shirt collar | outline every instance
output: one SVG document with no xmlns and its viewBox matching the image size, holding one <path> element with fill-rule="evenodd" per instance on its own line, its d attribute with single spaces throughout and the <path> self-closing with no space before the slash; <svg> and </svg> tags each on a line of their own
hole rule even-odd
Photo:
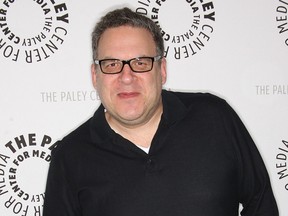
<svg viewBox="0 0 288 216">
<path fill-rule="evenodd" d="M 166 123 L 169 125 L 171 125 L 178 121 L 184 117 L 187 111 L 187 109 L 180 99 L 177 97 L 177 93 L 165 90 L 162 91 L 163 110 L 163 114 L 162 118 L 165 119 Z"/>
<path fill-rule="evenodd" d="M 176 93 L 165 90 L 162 91 L 163 112 L 161 121 L 165 121 L 164 122 L 168 127 L 175 123 L 184 117 L 187 111 L 187 109 L 183 103 L 181 101 L 176 95 Z M 111 128 L 108 123 L 105 117 L 105 114 L 103 105 L 101 104 L 90 121 L 90 129 L 92 141 L 98 143 L 106 142 L 108 140 L 114 139 L 118 136 L 117 135 Z"/>
</svg>

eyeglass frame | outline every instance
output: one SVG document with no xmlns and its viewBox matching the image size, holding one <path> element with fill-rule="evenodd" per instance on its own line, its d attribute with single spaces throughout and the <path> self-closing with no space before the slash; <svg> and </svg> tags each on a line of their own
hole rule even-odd
<svg viewBox="0 0 288 216">
<path fill-rule="evenodd" d="M 163 58 L 163 56 L 159 55 L 158 56 L 152 57 L 147 56 L 137 57 L 128 60 L 112 59 L 108 59 L 94 60 L 94 62 L 95 64 L 100 66 L 100 69 L 102 73 L 111 75 L 116 74 L 118 74 L 122 72 L 125 65 L 128 64 L 131 70 L 135 73 L 143 73 L 148 72 L 152 70 L 154 66 L 154 62 L 159 60 Z M 142 58 L 147 58 L 152 60 L 152 62 L 151 69 L 143 71 L 136 71 L 131 67 L 130 62 L 137 59 L 141 59 Z M 107 60 L 116 60 L 122 62 L 122 67 L 120 71 L 118 72 L 108 73 L 103 71 L 101 63 L 102 62 Z"/>
</svg>

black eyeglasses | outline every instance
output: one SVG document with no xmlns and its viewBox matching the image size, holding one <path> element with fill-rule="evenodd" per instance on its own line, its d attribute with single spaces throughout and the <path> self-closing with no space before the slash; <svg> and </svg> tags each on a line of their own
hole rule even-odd
<svg viewBox="0 0 288 216">
<path fill-rule="evenodd" d="M 125 64 L 128 64 L 133 72 L 140 73 L 142 73 L 147 72 L 152 70 L 154 61 L 158 61 L 163 57 L 161 56 L 158 56 L 154 57 L 139 57 L 128 60 L 111 59 L 95 60 L 95 64 L 100 65 L 100 67 L 101 71 L 105 74 L 114 74 L 121 73 L 123 69 Z"/>
</svg>

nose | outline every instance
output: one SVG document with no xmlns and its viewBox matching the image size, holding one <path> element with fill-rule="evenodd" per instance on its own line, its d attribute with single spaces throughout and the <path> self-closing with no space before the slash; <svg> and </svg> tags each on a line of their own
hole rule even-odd
<svg viewBox="0 0 288 216">
<path fill-rule="evenodd" d="M 134 73 L 131 69 L 129 65 L 130 64 L 125 64 L 123 68 L 121 73 L 120 74 L 120 78 L 119 76 L 120 81 L 124 83 L 124 84 L 128 84 L 132 83 L 135 78 L 135 74 Z"/>
</svg>

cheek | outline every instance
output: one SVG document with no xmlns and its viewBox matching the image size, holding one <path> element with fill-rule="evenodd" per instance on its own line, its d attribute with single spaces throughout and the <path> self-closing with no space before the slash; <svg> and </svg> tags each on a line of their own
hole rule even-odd
<svg viewBox="0 0 288 216">
<path fill-rule="evenodd" d="M 160 88 L 162 89 L 162 86 L 165 82 L 166 81 L 162 78 L 164 78 L 160 72 L 159 70 L 159 73 L 155 75 L 154 80 L 155 78 L 156 87 L 157 89 Z"/>
<path fill-rule="evenodd" d="M 102 98 L 103 90 L 104 92 L 103 86 L 106 86 L 104 85 L 103 85 L 103 81 L 99 75 L 96 75 L 95 88 L 98 93 L 98 94 L 100 97 L 101 98 Z"/>
<path fill-rule="evenodd" d="M 112 92 L 113 87 L 112 82 L 106 79 L 104 79 L 99 77 L 97 78 L 96 87 L 96 91 L 97 91 L 99 96 L 102 101 L 106 101 L 109 100 L 111 92 Z"/>
</svg>

